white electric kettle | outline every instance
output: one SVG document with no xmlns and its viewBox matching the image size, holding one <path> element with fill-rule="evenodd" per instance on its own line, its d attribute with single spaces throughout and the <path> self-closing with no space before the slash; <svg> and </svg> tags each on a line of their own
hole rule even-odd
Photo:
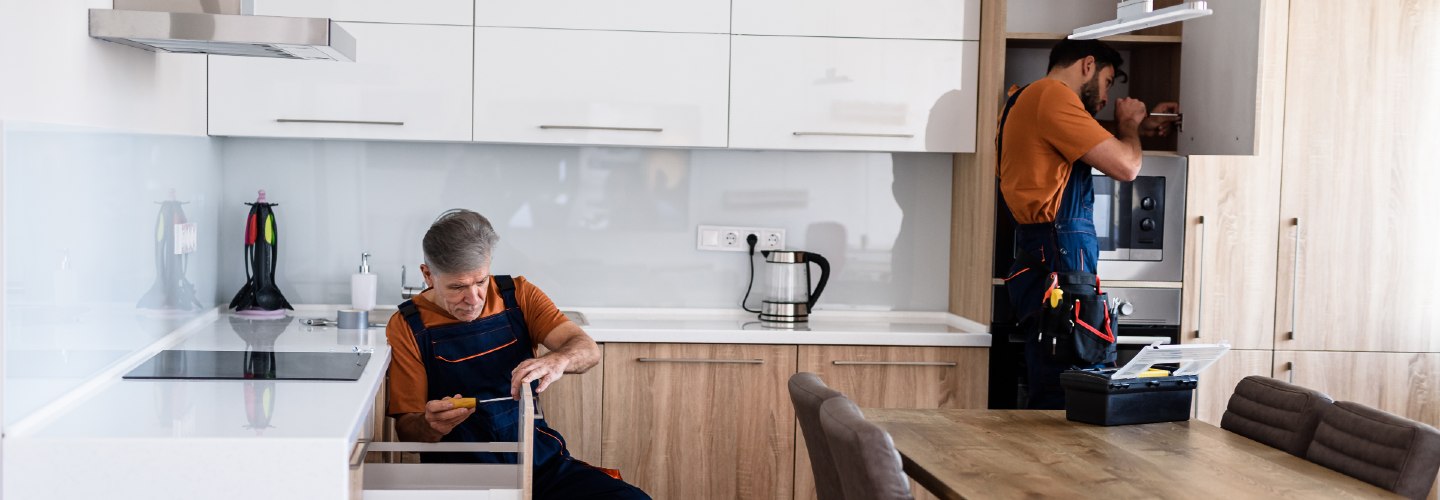
<svg viewBox="0 0 1440 500">
<path fill-rule="evenodd" d="M 768 275 L 766 295 L 759 311 L 750 310 L 747 306 L 746 311 L 759 313 L 762 322 L 789 324 L 806 322 L 818 299 L 822 294 L 828 280 L 830 269 L 829 262 L 822 256 L 812 252 L 783 250 L 761 251 L 764 257 Z M 812 292 L 809 270 L 810 263 L 818 264 L 821 272 L 818 282 Z M 747 287 L 747 298 L 750 291 Z M 753 273 L 751 286 L 753 288 Z"/>
</svg>

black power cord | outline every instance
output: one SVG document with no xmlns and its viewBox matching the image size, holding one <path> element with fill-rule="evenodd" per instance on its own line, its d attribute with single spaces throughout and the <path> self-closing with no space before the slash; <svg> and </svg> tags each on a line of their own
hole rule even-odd
<svg viewBox="0 0 1440 500">
<path fill-rule="evenodd" d="M 749 283 L 745 294 L 741 304 L 743 310 L 753 313 L 759 314 L 761 310 L 752 310 L 747 307 L 748 298 L 753 288 L 754 274 L 754 259 L 755 249 L 758 242 L 758 237 L 754 234 L 749 234 L 746 238 L 746 242 L 748 246 L 748 258 L 750 266 L 750 274 Z"/>
</svg>

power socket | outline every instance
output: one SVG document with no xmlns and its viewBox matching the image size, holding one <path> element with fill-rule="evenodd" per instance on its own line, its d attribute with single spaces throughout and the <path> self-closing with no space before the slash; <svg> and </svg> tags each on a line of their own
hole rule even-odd
<svg viewBox="0 0 1440 500">
<path fill-rule="evenodd" d="M 780 228 L 769 228 L 734 226 L 716 226 L 700 225 L 697 230 L 697 249 L 708 251 L 738 251 L 743 252 L 748 250 L 747 237 L 753 234 L 758 238 L 756 250 L 779 250 L 784 248 L 785 238 L 785 230 Z"/>
</svg>

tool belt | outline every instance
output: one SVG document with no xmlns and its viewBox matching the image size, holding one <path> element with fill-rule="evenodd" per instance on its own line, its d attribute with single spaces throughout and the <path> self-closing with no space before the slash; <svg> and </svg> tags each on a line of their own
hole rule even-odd
<svg viewBox="0 0 1440 500">
<path fill-rule="evenodd" d="M 1039 314 L 1039 341 L 1049 347 L 1048 353 L 1054 360 L 1075 365 L 1091 365 L 1114 362 L 1115 333 L 1118 329 L 1118 315 L 1112 311 L 1108 295 L 1103 292 L 1098 275 L 1082 272 L 1051 272 L 1046 279 L 1048 284 L 1041 298 L 1042 304 Z"/>
</svg>

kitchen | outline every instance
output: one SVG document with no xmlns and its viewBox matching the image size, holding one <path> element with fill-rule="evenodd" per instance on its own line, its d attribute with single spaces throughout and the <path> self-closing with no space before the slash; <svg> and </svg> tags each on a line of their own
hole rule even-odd
<svg viewBox="0 0 1440 500">
<path fill-rule="evenodd" d="M 385 418 L 374 415 L 389 350 L 382 329 L 348 330 L 299 323 L 347 308 L 362 252 L 378 281 L 369 321 L 386 322 L 406 287 L 420 286 L 421 239 L 434 217 L 452 206 L 477 210 L 497 224 L 496 270 L 536 281 L 603 346 L 602 365 L 555 385 L 546 414 L 579 458 L 620 471 L 656 498 L 810 498 L 816 485 L 784 383 L 795 372 L 815 372 L 866 407 L 997 409 L 1014 389 L 996 297 L 995 123 L 1007 86 L 1034 79 L 1035 53 L 1074 28 L 1116 17 L 1115 0 L 1068 2 L 1033 0 L 854 2 L 828 7 L 808 1 L 569 2 L 510 8 L 488 0 L 253 2 L 258 15 L 330 18 L 355 40 L 353 63 L 148 52 L 88 36 L 90 9 L 113 9 L 120 1 L 0 2 L 4 78 L 0 80 L 0 166 L 3 170 L 4 268 L 3 496 L 12 498 L 244 496 L 336 499 L 352 493 L 351 459 L 383 464 L 385 453 L 355 454 L 361 441 L 387 441 Z M 1414 110 L 1440 109 L 1440 51 L 1423 45 L 1440 26 L 1438 2 L 1265 1 L 1209 1 L 1223 27 L 1207 39 L 1202 19 L 1148 29 L 1117 41 L 1133 63 L 1130 95 L 1181 102 L 1185 132 L 1203 145 L 1150 144 L 1148 162 L 1181 164 L 1184 191 L 1165 213 L 1181 215 L 1163 246 L 1182 255 L 1179 275 L 1159 280 L 1104 276 L 1109 286 L 1180 296 L 1161 320 L 1120 325 L 1179 344 L 1229 343 L 1232 350 L 1200 378 L 1193 416 L 1218 426 L 1234 386 L 1247 375 L 1267 375 L 1434 425 L 1437 344 L 1425 269 L 1402 265 L 1437 237 L 1401 242 L 1396 231 L 1416 225 L 1436 176 L 1419 161 L 1440 118 Z M 120 378 L 162 349 L 256 350 L 370 354 L 356 382 L 133 381 Z M 830 278 L 805 328 L 774 328 L 739 308 L 752 265 L 724 230 L 783 230 L 784 247 L 823 255 Z M 245 218 L 260 189 L 274 206 L 279 244 L 276 281 L 295 309 L 279 335 L 237 319 L 226 306 L 246 281 Z M 194 228 L 178 280 L 155 230 L 172 223 Z M 763 360 L 755 366 L 636 363 L 641 359 Z M 757 254 L 751 308 L 769 295 L 768 264 Z M 688 424 L 738 443 L 729 447 L 678 430 Z M 146 306 L 144 297 L 159 285 L 171 301 Z"/>
</svg>

